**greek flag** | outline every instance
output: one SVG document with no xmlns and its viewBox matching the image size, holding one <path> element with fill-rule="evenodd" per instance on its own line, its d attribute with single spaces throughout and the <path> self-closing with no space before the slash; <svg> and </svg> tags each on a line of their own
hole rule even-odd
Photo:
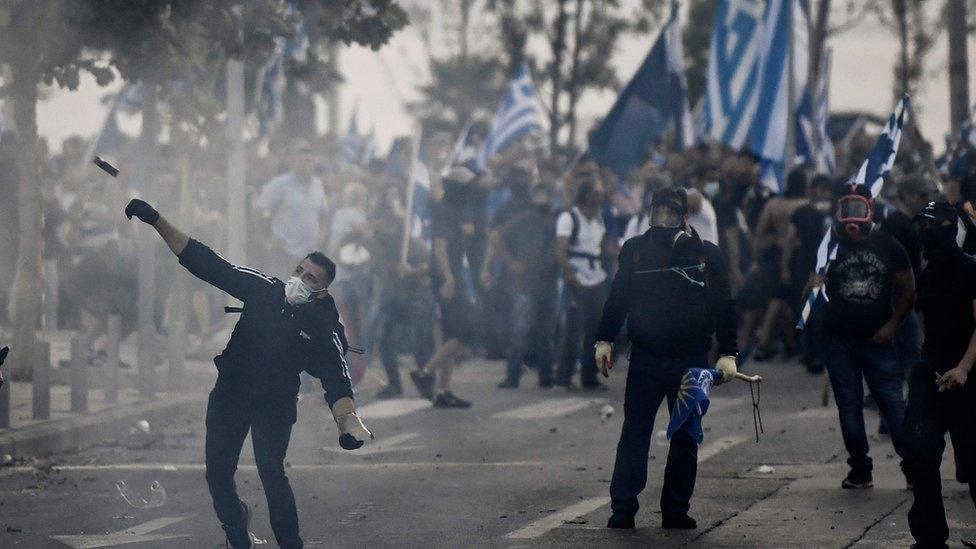
<svg viewBox="0 0 976 549">
<path fill-rule="evenodd" d="M 704 109 L 704 134 L 735 149 L 740 149 L 745 145 L 755 112 L 758 94 L 759 64 L 759 43 L 762 25 L 763 3 L 759 0 L 717 0 L 714 30 L 710 49 L 707 86 Z"/>
<path fill-rule="evenodd" d="M 829 118 L 829 87 L 832 57 L 832 52 L 828 49 L 824 54 L 819 74 L 816 92 L 816 105 L 814 113 L 814 121 L 818 134 L 819 148 L 816 169 L 819 173 L 833 174 L 836 164 L 834 147 L 827 130 L 827 126 Z"/>
<path fill-rule="evenodd" d="M 793 25 L 792 6 L 795 0 L 768 0 L 760 42 L 760 54 L 758 66 L 759 91 L 756 109 L 749 136 L 749 148 L 767 162 L 782 165 L 786 161 L 785 156 L 789 118 L 789 78 L 791 39 L 791 29 Z M 782 191 L 782 177 L 763 179 L 763 183 L 777 193 Z M 783 171 L 781 165 L 778 169 L 780 175 Z"/>
<path fill-rule="evenodd" d="M 680 36 L 680 4 L 674 1 L 670 19 L 635 75 L 623 90 L 610 111 L 590 137 L 589 150 L 593 158 L 602 166 L 609 167 L 622 177 L 645 160 L 651 146 L 662 139 L 669 128 L 674 127 L 678 149 L 693 145 L 694 132 L 687 100 L 683 53 Z"/>
<path fill-rule="evenodd" d="M 709 394 L 715 380 L 721 379 L 722 374 L 715 369 L 689 368 L 683 376 L 676 397 L 666 435 L 669 440 L 678 432 L 682 430 L 687 431 L 699 445 L 703 440 L 702 417 L 706 414 L 709 407 Z"/>
<path fill-rule="evenodd" d="M 881 192 L 884 183 L 890 176 L 890 172 L 895 160 L 909 106 L 910 98 L 906 93 L 896 107 L 870 153 L 850 182 L 851 186 L 862 184 L 869 188 L 873 197 L 877 197 Z M 826 274 L 830 262 L 836 258 L 839 240 L 834 230 L 828 229 L 822 240 L 817 253 L 816 272 L 822 279 Z M 804 326 L 812 309 L 822 301 L 829 300 L 822 283 L 810 292 L 797 325 L 801 330 Z"/>
<path fill-rule="evenodd" d="M 541 130 L 544 126 L 545 121 L 537 100 L 537 93 L 527 64 L 523 64 L 509 84 L 507 93 L 495 114 L 477 161 L 479 171 L 483 170 L 488 160 L 501 152 L 529 132 Z"/>
</svg>

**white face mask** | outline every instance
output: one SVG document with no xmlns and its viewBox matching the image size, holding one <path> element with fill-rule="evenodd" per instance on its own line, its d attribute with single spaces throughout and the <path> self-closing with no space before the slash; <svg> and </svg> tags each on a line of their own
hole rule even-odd
<svg viewBox="0 0 976 549">
<path fill-rule="evenodd" d="M 709 181 L 704 184 L 703 189 L 704 194 L 710 198 L 714 198 L 718 194 L 720 190 L 720 186 L 719 182 L 715 181 Z"/>
<path fill-rule="evenodd" d="M 308 303 L 311 299 L 313 294 L 325 291 L 325 289 L 313 291 L 298 277 L 293 276 L 288 279 L 285 285 L 285 298 L 286 302 L 292 305 L 298 305 Z"/>
</svg>

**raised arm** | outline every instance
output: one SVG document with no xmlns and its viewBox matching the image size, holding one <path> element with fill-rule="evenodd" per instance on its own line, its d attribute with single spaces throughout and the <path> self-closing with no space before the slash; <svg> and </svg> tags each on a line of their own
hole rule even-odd
<svg viewBox="0 0 976 549">
<path fill-rule="evenodd" d="M 233 265 L 205 245 L 191 238 L 168 222 L 151 206 L 142 200 L 134 199 L 126 206 L 125 213 L 130 220 L 133 216 L 154 227 L 170 249 L 179 259 L 180 264 L 198 278 L 224 291 L 243 302 L 255 290 L 274 283 L 274 279 L 253 269 Z"/>
</svg>

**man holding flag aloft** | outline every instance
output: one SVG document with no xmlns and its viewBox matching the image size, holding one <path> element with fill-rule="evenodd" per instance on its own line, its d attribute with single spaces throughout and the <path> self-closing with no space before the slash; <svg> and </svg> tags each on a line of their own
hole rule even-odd
<svg viewBox="0 0 976 549">
<path fill-rule="evenodd" d="M 612 343 L 626 320 L 628 337 L 633 344 L 625 394 L 624 421 L 610 488 L 613 514 L 608 522 L 608 528 L 633 528 L 640 493 L 646 485 L 648 454 L 655 414 L 662 400 L 667 396 L 670 413 L 674 414 L 684 376 L 691 369 L 708 368 L 708 355 L 714 334 L 718 341 L 720 358 L 715 367 L 721 375 L 717 381 L 722 384 L 736 376 L 737 326 L 726 258 L 718 247 L 702 240 L 687 224 L 687 197 L 683 189 L 665 188 L 655 192 L 652 198 L 650 228 L 642 235 L 627 240 L 620 251 L 619 264 L 596 336 L 596 361 L 605 377 L 613 366 Z M 696 521 L 688 515 L 696 477 L 698 441 L 690 429 L 680 429 L 673 433 L 665 469 L 661 501 L 663 528 L 696 528 Z"/>
</svg>

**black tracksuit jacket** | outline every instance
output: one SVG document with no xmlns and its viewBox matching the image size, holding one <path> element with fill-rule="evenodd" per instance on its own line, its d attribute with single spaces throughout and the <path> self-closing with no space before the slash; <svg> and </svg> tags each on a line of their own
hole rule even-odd
<svg viewBox="0 0 976 549">
<path fill-rule="evenodd" d="M 717 337 L 719 354 L 737 355 L 737 322 L 726 257 L 718 247 L 707 241 L 701 243 L 701 254 L 695 258 L 676 257 L 671 247 L 657 244 L 648 232 L 625 241 L 619 254 L 619 268 L 615 275 L 596 336 L 597 341 L 613 342 L 626 319 L 628 336 L 635 348 L 651 356 L 666 359 L 683 358 L 708 353 L 713 335 Z M 686 267 L 703 263 L 705 270 L 685 269 L 685 276 L 669 269 L 673 267 Z"/>
<path fill-rule="evenodd" d="M 330 409 L 339 398 L 353 397 L 349 372 L 344 356 L 349 348 L 335 303 L 331 296 L 296 306 L 287 304 L 284 299 L 284 283 L 279 279 L 265 275 L 253 269 L 233 265 L 200 242 L 192 239 L 179 256 L 179 261 L 191 274 L 244 302 L 243 312 L 225 349 L 214 359 L 218 372 L 217 386 L 262 400 L 295 400 L 300 384 L 299 375 L 302 370 L 321 380 Z"/>
</svg>

